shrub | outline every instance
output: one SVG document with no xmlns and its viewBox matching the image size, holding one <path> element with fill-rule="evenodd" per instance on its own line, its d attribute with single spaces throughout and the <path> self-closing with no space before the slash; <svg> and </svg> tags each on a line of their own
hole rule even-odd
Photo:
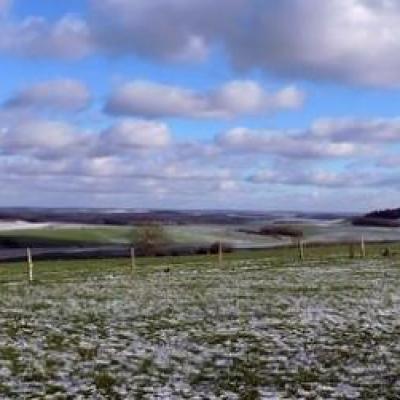
<svg viewBox="0 0 400 400">
<path fill-rule="evenodd" d="M 211 254 L 218 254 L 219 252 L 220 243 L 219 242 L 215 242 L 212 244 L 211 245 L 209 250 Z M 233 249 L 231 245 L 227 243 L 221 243 L 222 251 L 224 253 L 229 253 L 233 252 Z"/>
<path fill-rule="evenodd" d="M 269 236 L 287 236 L 295 238 L 299 238 L 303 237 L 303 233 L 300 229 L 289 226 L 266 226 L 262 228 L 261 228 L 259 232 L 259 234 Z"/>
<path fill-rule="evenodd" d="M 162 248 L 166 246 L 169 241 L 168 236 L 163 226 L 156 224 L 147 224 L 149 225 L 144 225 L 137 228 L 135 236 L 134 244 L 140 254 L 147 256 L 161 255 L 163 252 Z"/>
</svg>

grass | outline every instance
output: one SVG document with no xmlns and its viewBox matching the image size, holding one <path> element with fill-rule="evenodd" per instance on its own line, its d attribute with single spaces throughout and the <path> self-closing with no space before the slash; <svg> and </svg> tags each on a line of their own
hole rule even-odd
<svg viewBox="0 0 400 400">
<path fill-rule="evenodd" d="M 64 241 L 68 242 L 102 244 L 106 243 L 125 244 L 135 239 L 135 226 L 120 226 L 88 225 L 83 227 L 69 226 L 62 224 L 58 226 L 47 227 L 35 229 L 28 229 L 6 230 L 0 231 L 0 238 L 8 238 L 17 239 L 22 238 L 26 241 L 33 240 Z M 283 241 L 272 237 L 265 237 L 237 232 L 244 226 L 238 225 L 206 225 L 189 224 L 187 225 L 166 225 L 165 228 L 171 241 L 178 244 L 189 245 L 208 245 L 219 240 L 239 244 L 245 243 L 258 245 L 269 244 L 278 244 Z"/>
<path fill-rule="evenodd" d="M 3 264 L 0 269 L 0 398 L 45 398 L 47 394 L 61 398 L 178 398 L 182 399 L 203 398 L 256 399 L 275 398 L 400 398 L 398 335 L 398 312 L 400 308 L 400 255 L 382 258 L 381 251 L 388 245 L 395 251 L 400 245 L 367 244 L 367 258 L 349 259 L 347 245 L 315 246 L 306 248 L 306 259 L 300 263 L 295 247 L 226 254 L 222 267 L 217 264 L 217 256 L 138 258 L 136 271 L 130 276 L 130 259 L 42 262 L 35 263 L 35 285 L 26 284 L 25 263 Z"/>
<path fill-rule="evenodd" d="M 106 372 L 102 372 L 95 375 L 94 380 L 96 386 L 98 390 L 109 398 L 117 397 L 114 395 L 113 388 L 116 383 L 116 381 L 115 377 L 110 374 Z"/>
<path fill-rule="evenodd" d="M 84 226 L 61 224 L 37 229 L 27 229 L 0 231 L 0 239 L 10 238 L 15 240 L 22 239 L 24 243 L 34 242 L 39 240 L 43 241 L 56 242 L 86 243 L 95 245 L 102 244 L 125 244 L 135 239 L 135 226 L 127 226 L 90 225 Z M 166 225 L 165 228 L 171 241 L 177 244 L 186 245 L 208 245 L 220 240 L 231 244 L 236 247 L 275 246 L 290 243 L 290 239 L 286 237 L 262 236 L 238 232 L 242 229 L 252 229 L 257 230 L 263 226 L 271 223 L 271 221 L 260 221 L 255 225 L 222 225 L 200 224 L 174 225 Z M 358 240 L 363 233 L 368 241 L 389 240 L 395 240 L 400 241 L 400 229 L 357 227 L 343 221 L 338 223 L 323 225 L 307 223 L 288 225 L 303 231 L 307 241 L 334 242 L 350 240 Z"/>
<path fill-rule="evenodd" d="M 35 280 L 39 282 L 54 281 L 92 277 L 106 273 L 126 274 L 130 273 L 130 258 L 113 259 L 56 261 L 42 261 L 34 263 L 34 272 Z M 224 262 L 262 260 L 268 259 L 270 263 L 277 267 L 291 263 L 299 264 L 297 246 L 290 247 L 281 247 L 264 250 L 256 250 L 236 251 L 224 255 Z M 184 265 L 188 268 L 195 268 L 199 265 L 212 263 L 218 264 L 218 255 L 195 255 L 197 256 L 163 257 L 138 258 L 136 262 L 137 266 L 137 273 L 145 273 L 164 266 L 177 265 Z M 349 255 L 349 246 L 345 244 L 306 245 L 305 252 L 305 261 L 322 263 L 337 260 L 341 262 L 351 262 Z M 0 283 L 26 280 L 26 263 L 20 263 L 6 263 L 0 264 Z M 390 259 L 400 259 L 400 243 L 369 243 L 367 247 L 367 259 L 383 258 L 382 252 L 388 248 L 393 255 Z M 356 247 L 355 255 L 359 258 L 359 252 Z"/>
<path fill-rule="evenodd" d="M 52 240 L 54 241 L 58 240 L 63 241 L 80 242 L 100 244 L 105 243 L 128 243 L 132 235 L 132 227 L 105 226 L 101 227 L 95 226 L 89 227 L 77 228 L 73 227 L 69 228 L 60 228 L 56 227 L 52 228 L 27 229 L 4 231 L 0 231 L 0 237 L 19 238 Z"/>
</svg>

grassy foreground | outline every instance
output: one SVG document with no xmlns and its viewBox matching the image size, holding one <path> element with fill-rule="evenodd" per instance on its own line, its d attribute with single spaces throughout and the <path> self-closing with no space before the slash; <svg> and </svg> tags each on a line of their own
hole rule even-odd
<svg viewBox="0 0 400 400">
<path fill-rule="evenodd" d="M 366 259 L 349 259 L 347 246 L 314 247 L 306 250 L 306 260 L 299 263 L 296 249 L 279 249 L 262 252 L 245 252 L 226 255 L 223 267 L 218 266 L 216 257 L 195 257 L 140 259 L 134 275 L 129 274 L 129 259 L 35 263 L 36 284 L 26 285 L 25 264 L 6 264 L 0 268 L 0 398 L 49 399 L 289 399 L 301 398 L 316 399 L 396 399 L 400 397 L 400 324 L 398 318 L 400 307 L 400 257 L 384 258 L 379 255 L 383 247 L 370 245 Z"/>
<path fill-rule="evenodd" d="M 57 281 L 66 279 L 71 280 L 111 273 L 126 275 L 131 273 L 131 262 L 129 256 L 125 259 L 104 259 L 61 261 L 45 261 L 35 262 L 34 275 L 37 282 Z M 278 265 L 283 262 L 299 263 L 299 254 L 296 246 L 281 247 L 264 250 L 247 250 L 224 254 L 224 264 L 231 262 L 251 260 L 257 261 L 266 259 L 273 264 Z M 198 256 L 158 257 L 136 258 L 136 273 L 143 274 L 163 266 L 174 266 L 197 267 L 210 264 L 218 265 L 218 255 L 199 255 Z M 304 247 L 305 261 L 337 261 L 342 264 L 351 261 L 349 248 L 348 244 L 316 244 Z M 26 280 L 26 263 L 20 262 L 16 263 L 0 263 L 0 283 L 15 282 Z M 382 258 L 383 251 L 388 248 L 392 255 L 391 259 L 400 259 L 400 243 L 368 243 L 366 255 L 368 259 Z M 355 258 L 360 257 L 360 249 L 355 245 Z"/>
</svg>

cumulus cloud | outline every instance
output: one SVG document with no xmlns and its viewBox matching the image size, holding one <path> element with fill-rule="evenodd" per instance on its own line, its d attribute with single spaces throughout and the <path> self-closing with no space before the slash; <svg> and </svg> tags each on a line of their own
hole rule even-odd
<svg viewBox="0 0 400 400">
<path fill-rule="evenodd" d="M 60 79 L 58 80 L 48 81 L 35 84 L 25 88 L 15 94 L 6 102 L 5 106 L 9 108 L 37 108 L 52 109 L 66 111 L 79 111 L 87 107 L 90 101 L 90 94 L 88 88 L 82 83 L 78 81 L 69 79 Z"/>
<path fill-rule="evenodd" d="M 71 15 L 67 15 L 54 23 L 49 21 L 42 17 L 29 17 L 21 21 L 14 22 L 6 19 L 0 23 L 0 51 L 8 53 L 17 56 L 35 58 L 47 58 L 78 59 L 91 53 L 95 50 L 95 46 L 91 39 L 91 33 L 86 21 L 77 17 Z"/>
<path fill-rule="evenodd" d="M 363 187 L 371 187 L 375 188 L 388 187 L 399 187 L 400 181 L 397 174 L 387 172 L 383 173 L 369 168 L 359 169 L 355 169 L 347 167 L 343 170 L 333 170 L 319 166 L 313 169 L 305 168 L 296 168 L 266 169 L 261 169 L 248 176 L 247 180 L 254 184 L 273 184 L 295 186 L 312 186 L 318 188 L 347 188 L 351 189 Z"/>
<path fill-rule="evenodd" d="M 210 108 L 219 109 L 221 114 L 231 115 L 236 114 L 251 114 L 259 112 L 263 112 L 274 111 L 280 109 L 292 109 L 299 108 L 303 103 L 304 99 L 304 95 L 301 91 L 294 87 L 286 87 L 274 93 L 268 93 L 257 83 L 253 81 L 233 81 L 224 85 L 211 94 Z"/>
<path fill-rule="evenodd" d="M 222 48 L 234 65 L 240 69 L 260 68 L 278 75 L 316 80 L 326 80 L 354 84 L 390 87 L 400 85 L 400 7 L 397 1 L 389 0 L 333 0 L 329 1 L 301 0 L 262 1 L 254 0 L 219 0 L 217 5 L 214 0 L 101 0 L 91 0 L 87 19 L 67 14 L 55 23 L 40 17 L 29 17 L 19 21 L 4 18 L 0 23 L 0 50 L 27 57 L 46 57 L 77 58 L 96 53 L 125 56 L 132 55 L 163 62 L 202 61 L 217 47 Z M 0 0 L 0 12 L 7 10 L 8 0 Z"/>
<path fill-rule="evenodd" d="M 203 170 L 208 166 L 232 165 L 239 174 L 267 160 L 305 160 L 309 162 L 324 163 L 330 160 L 339 160 L 364 163 L 373 156 L 376 164 L 388 167 L 397 165 L 387 146 L 392 144 L 396 137 L 391 134 L 382 134 L 382 126 L 397 126 L 397 119 L 377 122 L 372 121 L 360 121 L 360 127 L 368 126 L 367 134 L 362 138 L 358 132 L 354 134 L 345 129 L 346 134 L 342 133 L 344 122 L 340 120 L 322 120 L 316 122 L 308 129 L 294 131 L 280 130 L 275 131 L 261 130 L 238 127 L 216 135 L 213 141 L 175 141 L 167 124 L 158 121 L 137 119 L 123 119 L 102 130 L 89 133 L 67 122 L 40 119 L 18 113 L 15 118 L 5 117 L 0 123 L 0 155 L 30 155 L 41 158 L 54 158 L 67 157 L 75 162 L 79 159 L 96 159 L 98 168 L 114 170 L 110 163 L 115 163 L 115 158 L 128 159 L 134 155 L 135 160 L 142 163 L 147 157 L 155 166 L 161 160 L 169 163 L 168 168 L 165 163 L 163 176 L 185 175 L 189 168 Z M 378 141 L 383 136 L 389 141 Z M 386 161 L 382 162 L 384 153 Z M 371 126 L 377 128 L 374 132 Z M 148 157 L 151 150 L 152 156 Z"/>
<path fill-rule="evenodd" d="M 108 177 L 112 178 L 121 177 L 134 176 L 136 170 L 135 166 L 123 159 L 117 156 L 114 155 L 110 156 L 97 156 L 80 160 L 79 162 L 75 164 L 75 174 L 83 176 L 100 177 Z"/>
<path fill-rule="evenodd" d="M 125 84 L 115 90 L 112 94 L 106 106 L 106 111 L 111 114 L 122 115 L 140 115 L 146 117 L 159 117 L 183 115 L 189 115 L 204 108 L 204 102 L 202 98 L 191 91 L 187 89 L 143 81 L 137 81 Z"/>
<path fill-rule="evenodd" d="M 400 122 L 399 118 L 387 119 L 326 118 L 315 120 L 308 129 L 293 131 L 284 131 L 253 130 L 246 128 L 235 128 L 215 136 L 215 142 L 222 150 L 243 153 L 256 153 L 273 154 L 289 158 L 317 159 L 322 158 L 352 158 L 363 155 L 378 157 L 387 145 L 395 144 L 400 142 Z M 386 161 L 382 159 L 379 164 L 394 165 L 393 157 L 389 157 Z"/>
<path fill-rule="evenodd" d="M 122 151 L 128 151 L 134 149 L 142 150 L 157 149 L 162 149 L 168 146 L 171 142 L 171 134 L 167 125 L 163 123 L 149 121 L 143 120 L 127 119 L 118 122 L 103 132 L 102 133 L 99 140 L 102 151 L 108 152 L 117 150 Z"/>
<path fill-rule="evenodd" d="M 244 128 L 236 128 L 217 136 L 214 141 L 175 141 L 167 124 L 150 120 L 124 119 L 115 123 L 108 128 L 89 133 L 70 123 L 28 117 L 18 114 L 20 118 L 0 120 L 0 177 L 3 183 L 13 179 L 17 182 L 26 181 L 34 176 L 38 186 L 53 193 L 71 191 L 106 195 L 110 193 L 132 193 L 138 190 L 148 195 L 171 196 L 175 199 L 197 199 L 207 191 L 215 202 L 216 196 L 243 191 L 262 193 L 267 185 L 275 185 L 276 190 L 288 190 L 330 189 L 341 188 L 400 188 L 398 176 L 399 163 L 394 160 L 377 169 L 371 158 L 362 157 L 369 148 L 368 141 L 376 148 L 375 134 L 368 133 L 370 139 L 362 143 L 358 136 L 336 134 L 334 120 L 330 120 L 329 129 L 319 120 L 308 129 L 293 131 L 261 131 Z M 389 155 L 392 142 L 382 143 L 384 154 Z M 381 125 L 375 125 L 372 120 L 363 122 L 366 126 L 374 125 L 379 133 Z M 395 124 L 397 120 L 385 120 L 386 124 Z M 343 124 L 339 119 L 337 125 L 338 132 Z"/>
<path fill-rule="evenodd" d="M 216 44 L 222 45 L 233 63 L 240 69 L 257 67 L 280 75 L 318 80 L 327 80 L 355 84 L 382 86 L 398 86 L 400 82 L 400 44 L 398 38 L 400 34 L 400 5 L 394 0 L 333 0 L 329 1 L 311 0 L 283 0 L 278 2 L 250 0 L 220 0 L 217 7 L 224 12 L 216 12 L 215 0 L 158 0 L 150 2 L 146 0 L 105 0 L 101 2 L 92 0 L 92 27 L 99 47 L 115 53 L 139 55 L 157 60 L 200 59 Z"/>
<path fill-rule="evenodd" d="M 171 132 L 166 124 L 153 121 L 127 119 L 119 121 L 108 128 L 98 132 L 87 132 L 68 122 L 35 118 L 30 116 L 23 116 L 20 120 L 8 118 L 0 121 L 0 157 L 4 156 L 16 158 L 26 156 L 41 159 L 68 159 L 74 164 L 81 164 L 82 160 L 96 159 L 97 167 L 104 169 L 116 170 L 117 168 L 111 167 L 111 160 L 114 166 L 116 158 L 123 159 L 133 151 L 135 151 L 136 161 L 146 159 L 148 151 L 158 152 L 168 154 L 168 147 L 173 143 Z"/>
<path fill-rule="evenodd" d="M 357 174 L 341 173 L 325 170 L 318 169 L 313 171 L 306 171 L 294 169 L 290 170 L 280 170 L 264 169 L 258 171 L 247 179 L 252 183 L 261 184 L 273 184 L 296 185 L 307 185 L 325 187 L 343 187 L 351 185 L 354 186 L 360 183 L 359 176 L 355 179 Z M 365 179 L 361 182 L 365 183 Z"/>
<path fill-rule="evenodd" d="M 77 151 L 80 148 L 87 145 L 87 138 L 76 130 L 73 126 L 65 122 L 33 119 L 21 121 L 9 127 L 2 128 L 0 132 L 0 152 L 4 154 L 17 156 L 26 153 L 46 158 L 51 158 L 68 155 L 71 150 Z"/>
<path fill-rule="evenodd" d="M 214 90 L 203 93 L 180 87 L 167 85 L 146 81 L 135 81 L 124 84 L 115 90 L 111 95 L 105 109 L 108 113 L 116 115 L 130 115 L 150 118 L 173 117 L 208 118 L 226 118 L 235 116 L 277 111 L 277 110 L 298 108 L 303 104 L 304 94 L 294 87 L 287 87 L 274 93 L 267 92 L 256 81 L 232 81 Z"/>
<path fill-rule="evenodd" d="M 252 2 L 252 22 L 251 29 L 245 30 L 239 27 L 233 36 L 229 37 L 228 43 L 234 63 L 242 67 L 261 67 L 279 74 L 317 79 L 337 80 L 342 82 L 384 86 L 398 85 L 400 81 L 399 67 L 400 63 L 399 51 L 400 45 L 398 39 L 400 32 L 400 8 L 397 2 L 381 0 L 346 0 L 320 1 L 285 0 L 277 2 Z"/>
<path fill-rule="evenodd" d="M 223 12 L 216 12 L 216 4 L 214 0 L 155 0 L 151 1 L 143 0 L 132 1 L 128 0 L 104 0 L 100 1 L 90 0 L 92 13 L 91 26 L 96 40 L 100 47 L 107 52 L 114 54 L 136 54 L 148 58 L 167 61 L 196 61 L 203 60 L 207 55 L 216 38 L 220 36 L 220 32 L 228 28 L 235 18 L 242 10 L 243 0 L 220 0 L 218 6 Z"/>
<path fill-rule="evenodd" d="M 18 158 L 11 156 L 6 156 L 0 157 L 0 168 L 4 176 L 22 178 L 22 177 L 29 178 L 36 177 L 34 178 L 39 178 L 43 176 L 58 177 L 62 175 L 67 175 L 71 172 L 70 165 L 70 161 L 65 159 L 59 159 L 37 158 L 30 155 L 22 155 L 21 152 Z"/>
<path fill-rule="evenodd" d="M 174 0 L 137 1 L 123 0 L 92 0 L 89 15 L 86 19 L 71 15 L 67 15 L 53 23 L 42 17 L 28 17 L 21 20 L 6 18 L 0 24 L 0 50 L 13 54 L 26 57 L 80 58 L 96 52 L 111 55 L 137 55 L 152 59 L 168 61 L 200 61 L 206 59 L 219 28 L 228 23 L 229 17 L 237 7 L 235 3 L 240 3 L 244 0 L 230 0 L 230 7 L 225 10 L 226 19 L 221 19 L 215 12 L 215 3 L 210 0 L 190 0 L 186 2 Z M 0 0 L 0 13 L 6 14 L 9 1 Z"/>
<path fill-rule="evenodd" d="M 317 138 L 328 139 L 336 142 L 349 141 L 359 143 L 372 142 L 383 143 L 400 141 L 400 119 L 370 119 L 366 120 L 345 118 L 347 119 L 321 119 L 316 121 L 311 128 L 311 134 Z"/>
<path fill-rule="evenodd" d="M 333 143 L 329 141 L 322 141 L 311 137 L 305 133 L 292 134 L 287 132 L 256 131 L 245 128 L 235 128 L 221 134 L 217 135 L 215 139 L 217 144 L 226 151 L 230 151 L 242 153 L 260 153 L 285 157 L 290 157 L 307 159 L 351 157 L 361 154 L 360 147 L 350 142 Z"/>
</svg>

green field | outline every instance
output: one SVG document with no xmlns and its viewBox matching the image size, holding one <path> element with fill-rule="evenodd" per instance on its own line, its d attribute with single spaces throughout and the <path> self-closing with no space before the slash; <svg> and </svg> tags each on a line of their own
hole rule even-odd
<svg viewBox="0 0 400 400">
<path fill-rule="evenodd" d="M 105 273 L 130 274 L 131 259 L 118 258 L 116 259 L 106 259 L 58 261 L 43 261 L 35 262 L 35 277 L 37 281 L 45 283 L 47 282 L 79 279 L 83 276 L 100 277 Z M 233 262 L 266 260 L 278 264 L 283 262 L 288 263 L 300 264 L 298 246 L 292 245 L 288 247 L 280 247 L 257 250 L 237 250 L 232 253 L 223 254 L 224 265 Z M 189 266 L 218 265 L 218 255 L 196 255 L 194 256 L 164 257 L 145 257 L 136 259 L 136 273 L 140 274 L 151 273 L 153 269 L 162 268 L 166 266 L 174 266 L 187 268 Z M 323 245 L 315 244 L 304 247 L 305 262 L 334 262 L 338 259 L 340 263 L 351 262 L 349 245 L 341 244 L 327 244 Z M 0 265 L 0 284 L 24 282 L 26 278 L 26 263 L 22 262 L 13 263 L 5 262 Z M 366 252 L 367 258 L 380 260 L 385 258 L 381 255 L 387 248 L 392 255 L 389 260 L 400 260 L 400 243 L 367 243 Z M 355 246 L 354 250 L 356 259 L 360 258 L 361 254 L 360 248 Z"/>
<path fill-rule="evenodd" d="M 297 398 L 350 399 L 397 399 L 400 395 L 400 323 L 398 319 L 400 308 L 400 256 L 380 257 L 381 245 L 367 247 L 367 258 L 349 259 L 347 246 L 312 247 L 306 249 L 306 259 L 300 263 L 296 249 L 276 249 L 267 251 L 239 252 L 225 256 L 223 264 L 219 265 L 215 256 L 137 259 L 137 268 L 131 273 L 129 259 L 84 261 L 36 262 L 34 268 L 35 283 L 26 283 L 26 267 L 24 263 L 0 265 L 0 398 L 49 399 L 87 398 L 100 399 L 290 399 Z"/>
<path fill-rule="evenodd" d="M 52 227 L 36 229 L 29 229 L 7 230 L 0 231 L 0 237 L 12 237 L 17 238 L 22 237 L 36 239 L 59 240 L 65 241 L 93 243 L 127 243 L 133 237 L 133 228 L 129 227 L 106 226 L 68 227 L 63 226 L 61 227 Z"/>
<path fill-rule="evenodd" d="M 133 226 L 83 226 L 81 227 L 62 225 L 57 226 L 34 229 L 0 230 L 0 238 L 22 238 L 33 241 L 38 239 L 52 241 L 62 241 L 74 243 L 99 244 L 125 244 L 135 241 L 136 233 L 138 228 Z M 264 237 L 238 232 L 244 226 L 228 225 L 168 225 L 164 227 L 169 241 L 172 243 L 180 245 L 208 245 L 220 240 L 231 243 L 236 247 L 268 246 L 289 243 L 288 238 Z"/>
<path fill-rule="evenodd" d="M 7 238 L 18 240 L 22 237 L 24 245 L 39 240 L 51 242 L 59 241 L 71 244 L 104 245 L 120 244 L 125 245 L 136 240 L 137 227 L 131 226 L 83 225 L 54 224 L 50 226 L 25 229 L 0 229 L 0 240 Z M 257 223 L 242 225 L 220 225 L 204 224 L 166 225 L 165 228 L 169 242 L 178 245 L 206 246 L 221 240 L 237 248 L 275 247 L 290 244 L 291 238 L 283 236 L 262 236 L 240 232 L 241 229 L 256 230 L 269 223 L 266 221 L 258 221 Z M 348 241 L 359 241 L 362 235 L 368 241 L 400 241 L 400 228 L 355 227 L 348 221 L 343 220 L 333 221 L 316 221 L 293 222 L 293 227 L 302 231 L 306 242 L 317 243 L 330 243 Z"/>
</svg>

